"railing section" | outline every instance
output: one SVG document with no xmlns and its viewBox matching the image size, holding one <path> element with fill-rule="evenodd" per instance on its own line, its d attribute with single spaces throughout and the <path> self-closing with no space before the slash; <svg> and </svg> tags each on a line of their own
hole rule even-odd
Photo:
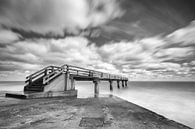
<svg viewBox="0 0 195 129">
<path fill-rule="evenodd" d="M 62 73 L 66 72 L 72 75 L 77 76 L 94 77 L 92 78 L 108 79 L 123 80 L 127 80 L 127 78 L 122 76 L 115 75 L 106 73 L 93 70 L 80 67 L 69 65 L 65 64 L 60 67 L 56 66 L 49 66 L 42 69 L 34 73 L 29 76 L 26 77 L 26 81 L 25 82 L 29 84 L 27 85 L 31 85 L 33 81 L 35 81 L 41 77 L 43 77 L 43 84 L 47 84 L 48 83 L 53 79 Z"/>
</svg>

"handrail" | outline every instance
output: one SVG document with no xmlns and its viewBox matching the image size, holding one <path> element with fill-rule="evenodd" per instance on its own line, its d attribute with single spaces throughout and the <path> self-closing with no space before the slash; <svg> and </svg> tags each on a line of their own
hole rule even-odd
<svg viewBox="0 0 195 129">
<path fill-rule="evenodd" d="M 65 64 L 60 67 L 58 66 L 48 66 L 26 77 L 27 80 L 25 81 L 30 83 L 29 84 L 30 86 L 34 78 L 36 78 L 44 73 L 46 73 L 44 77 L 43 78 L 43 84 L 46 84 L 57 76 L 64 72 L 68 72 L 69 74 L 81 76 L 92 77 L 96 77 L 104 79 L 127 79 L 127 78 L 122 76 L 111 74 L 106 73 L 94 70 L 89 69 L 76 66 Z M 51 70 L 51 73 L 47 73 L 48 70 Z"/>
<path fill-rule="evenodd" d="M 60 71 L 58 73 L 56 71 L 54 71 L 51 73 L 45 76 L 43 79 L 43 84 L 47 84 L 49 81 L 56 77 L 56 76 L 60 75 L 64 71 L 64 69 L 60 69 Z M 56 72 L 57 74 L 55 74 Z M 51 76 L 52 74 L 53 76 Z M 50 76 L 51 76 L 51 77 Z"/>
<path fill-rule="evenodd" d="M 86 70 L 93 72 L 100 73 L 101 74 L 105 74 L 113 76 L 117 76 L 119 75 L 104 73 L 106 72 L 102 72 L 95 70 L 93 70 L 89 69 L 76 66 L 66 64 L 62 65 L 67 67 L 68 66 L 70 70 L 70 67 L 81 69 Z M 125 78 L 127 77 L 122 77 L 122 76 L 120 77 Z"/>
<path fill-rule="evenodd" d="M 46 69 L 50 67 L 54 67 L 52 66 L 48 66 L 44 68 L 26 77 L 26 79 L 27 79 L 37 74 Z"/>
</svg>

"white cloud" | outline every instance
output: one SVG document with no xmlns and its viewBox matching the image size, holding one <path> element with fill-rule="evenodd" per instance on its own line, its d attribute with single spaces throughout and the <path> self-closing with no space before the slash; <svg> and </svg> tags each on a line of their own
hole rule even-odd
<svg viewBox="0 0 195 129">
<path fill-rule="evenodd" d="M 22 29 L 26 31 L 32 31 L 43 34 L 50 33 L 50 31 L 54 35 L 63 35 L 65 29 L 67 32 L 77 34 L 80 29 L 85 29 L 88 27 L 96 27 L 105 23 L 117 17 L 120 17 L 123 13 L 119 6 L 119 3 L 115 0 L 58 0 L 6 0 L 5 4 L 0 5 L 1 12 L 0 17 L 0 24 L 13 28 Z"/>
<path fill-rule="evenodd" d="M 114 43 L 106 44 L 99 48 L 99 52 L 100 54 L 104 59 L 106 61 L 110 63 L 121 64 L 126 63 L 123 61 L 129 60 L 127 59 L 132 60 L 136 60 L 142 58 L 142 57 L 141 53 L 142 55 L 143 50 L 141 45 L 134 42 L 121 42 L 117 43 Z"/>
<path fill-rule="evenodd" d="M 0 71 L 9 70 L 7 71 L 12 70 L 11 71 L 15 70 L 28 71 L 35 71 L 41 68 L 42 67 L 49 65 L 57 65 L 59 66 L 64 64 L 68 64 L 77 65 L 85 67 L 90 67 L 90 68 L 106 72 L 116 73 L 120 73 L 120 72 L 113 64 L 102 61 L 102 57 L 97 53 L 97 49 L 98 49 L 94 44 L 90 44 L 88 40 L 86 38 L 82 37 L 66 37 L 68 38 L 60 39 L 38 39 L 22 41 L 10 45 L 5 48 L 0 48 L 0 52 L 1 56 L 0 58 L 3 62 L 0 65 Z M 8 69 L 11 68 L 13 69 Z"/>
<path fill-rule="evenodd" d="M 195 44 L 195 21 L 192 21 L 191 24 L 185 27 L 178 30 L 177 30 L 166 37 L 168 38 L 168 39 L 175 43 L 179 43 L 183 45 L 186 45 Z"/>
<path fill-rule="evenodd" d="M 157 63 L 146 63 L 141 65 L 142 68 L 151 69 L 161 69 L 174 70 L 172 69 L 176 70 L 180 68 L 181 67 L 180 64 L 174 63 L 164 62 L 161 62 Z"/>
<path fill-rule="evenodd" d="M 181 59 L 193 56 L 195 53 L 193 52 L 195 52 L 193 47 L 184 47 L 182 48 L 173 48 L 163 49 L 159 51 L 155 54 L 155 56 L 160 58 L 161 57 L 165 59 Z"/>
<path fill-rule="evenodd" d="M 191 61 L 190 64 L 190 65 L 195 66 L 195 61 Z"/>
<path fill-rule="evenodd" d="M 153 37 L 145 38 L 139 41 L 142 45 L 144 48 L 144 49 L 152 51 L 156 51 L 160 49 L 164 46 L 167 45 L 167 42 L 163 40 L 164 39 L 159 36 L 155 36 L 157 37 Z"/>
<path fill-rule="evenodd" d="M 4 43 L 2 44 L 7 43 L 11 43 L 15 41 L 19 40 L 19 39 L 21 36 L 20 35 L 13 32 L 9 30 L 1 29 L 0 27 L 0 44 Z"/>
<path fill-rule="evenodd" d="M 191 66 L 193 65 L 193 57 L 195 53 L 193 46 L 184 47 L 178 46 L 171 46 L 172 44 L 167 40 L 159 36 L 141 39 L 142 40 L 130 41 L 112 42 L 105 44 L 101 46 L 97 46 L 84 37 L 70 37 L 70 36 L 63 39 L 38 39 L 19 41 L 17 43 L 6 45 L 6 47 L 0 47 L 1 60 L 0 67 L 1 70 L 12 70 L 31 71 L 29 72 L 35 71 L 42 67 L 49 65 L 61 65 L 66 63 L 68 64 L 77 65 L 102 71 L 117 74 L 121 74 L 122 72 L 129 75 L 129 77 L 144 79 L 153 79 L 157 78 L 166 79 L 183 77 L 188 75 L 188 77 L 194 76 Z M 182 60 L 182 63 L 173 63 L 173 62 Z"/>
</svg>

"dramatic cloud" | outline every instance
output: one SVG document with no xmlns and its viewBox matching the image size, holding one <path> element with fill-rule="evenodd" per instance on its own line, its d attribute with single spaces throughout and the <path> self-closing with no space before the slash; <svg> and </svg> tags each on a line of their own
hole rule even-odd
<svg viewBox="0 0 195 129">
<path fill-rule="evenodd" d="M 172 46 L 172 43 L 170 42 L 165 38 L 158 36 L 154 37 L 146 38 L 139 40 L 137 40 L 133 42 L 126 41 L 122 41 L 117 43 L 112 43 L 104 45 L 103 46 L 99 48 L 99 52 L 102 57 L 104 57 L 104 61 L 107 62 L 114 64 L 120 71 L 122 71 L 131 77 L 136 78 L 143 78 L 147 77 L 155 79 L 159 78 L 163 79 L 178 78 L 185 76 L 194 76 L 192 71 L 192 67 L 189 65 L 183 65 L 181 64 L 186 62 L 186 63 L 190 62 L 191 66 L 195 57 L 195 50 L 194 46 L 184 47 L 178 47 Z"/>
<path fill-rule="evenodd" d="M 181 9 L 171 5 L 170 0 L 157 0 L 145 1 L 130 0 L 132 1 L 116 0 L 0 0 L 0 77 L 5 79 L 14 78 L 10 76 L 20 75 L 22 79 L 27 75 L 43 67 L 50 65 L 62 65 L 66 63 L 117 74 L 125 74 L 131 79 L 161 80 L 186 78 L 193 80 L 195 77 L 195 24 L 193 16 L 194 14 L 193 9 L 190 9 L 188 4 L 184 5 L 185 7 Z M 176 3 L 179 1 L 183 4 L 182 0 L 178 0 Z M 189 14 L 187 18 L 185 14 Z"/>
<path fill-rule="evenodd" d="M 42 34 L 63 35 L 64 31 L 70 33 L 77 34 L 80 30 L 85 29 L 91 27 L 96 27 L 105 23 L 115 18 L 122 16 L 123 12 L 120 8 L 119 3 L 115 0 L 58 0 L 1 0 L 0 5 L 0 24 L 6 27 L 11 28 L 19 29 L 26 31 L 30 31 Z"/>
<path fill-rule="evenodd" d="M 124 74 L 131 78 L 150 79 L 148 78 L 159 79 L 165 79 L 173 77 L 194 76 L 193 68 L 194 64 L 194 59 L 193 57 L 195 53 L 193 46 L 176 48 L 177 47 L 171 47 L 172 44 L 163 39 L 163 37 L 156 36 L 156 37 L 147 38 L 139 40 L 133 41 L 127 41 L 115 42 L 107 44 L 100 46 L 96 46 L 95 43 L 91 43 L 87 38 L 83 37 L 67 37 L 63 39 L 38 39 L 19 41 L 12 44 L 8 44 L 4 47 L 0 47 L 0 58 L 0 71 L 22 71 L 24 75 L 29 74 L 39 69 L 48 65 L 56 65 L 60 66 L 66 63 L 68 64 L 77 65 L 106 72 L 117 74 Z M 182 63 L 175 61 L 181 61 L 182 59 Z"/>
<path fill-rule="evenodd" d="M 90 44 L 90 43 L 86 38 L 82 37 L 68 37 L 64 39 L 57 39 L 59 40 L 52 39 L 46 40 L 48 39 L 38 39 L 21 41 L 13 44 L 8 45 L 5 47 L 0 48 L 0 56 L 1 54 L 0 61 L 1 59 L 0 66 L 0 71 L 18 71 L 18 70 L 26 74 L 26 71 L 33 72 L 39 69 L 48 65 L 56 65 L 60 66 L 64 64 L 68 64 L 77 65 L 90 68 L 93 69 L 99 70 L 104 72 L 108 72 L 115 73 L 119 74 L 120 72 L 113 64 L 106 62 L 103 61 L 102 58 L 97 52 L 99 48 L 94 44 Z"/>
</svg>

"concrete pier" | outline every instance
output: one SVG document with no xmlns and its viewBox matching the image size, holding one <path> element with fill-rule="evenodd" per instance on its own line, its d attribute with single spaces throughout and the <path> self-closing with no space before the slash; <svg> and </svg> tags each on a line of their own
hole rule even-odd
<svg viewBox="0 0 195 129">
<path fill-rule="evenodd" d="M 113 81 L 111 80 L 109 80 L 110 87 L 110 91 L 113 91 Z"/>
<path fill-rule="evenodd" d="M 128 81 L 128 78 L 119 75 L 115 75 L 101 72 L 84 68 L 79 67 L 65 64 L 66 65 L 60 66 L 62 67 L 54 66 L 49 66 L 42 69 L 26 77 L 26 85 L 24 86 L 24 90 L 25 94 L 30 93 L 42 93 L 42 96 L 48 96 L 44 94 L 46 94 L 52 92 L 60 92 L 69 91 L 75 90 L 75 81 L 93 81 L 94 83 L 94 92 L 95 94 L 99 94 L 99 87 L 98 83 L 101 81 L 108 81 L 110 84 L 110 91 L 113 91 L 113 82 L 116 81 L 117 83 L 117 87 L 120 88 L 120 81 L 122 81 L 122 87 L 124 87 L 124 81 Z M 7 95 L 10 96 L 15 96 L 13 95 Z"/>
<path fill-rule="evenodd" d="M 126 80 L 125 82 L 125 87 L 129 86 L 128 85 L 128 82 Z"/>
<path fill-rule="evenodd" d="M 118 79 L 117 84 L 118 89 L 120 89 L 120 81 Z"/>
<path fill-rule="evenodd" d="M 99 95 L 99 80 L 96 79 L 93 81 L 94 85 L 94 92 L 95 96 Z"/>
<path fill-rule="evenodd" d="M 72 76 L 71 78 L 71 90 L 74 90 L 75 88 L 75 80 Z"/>
<path fill-rule="evenodd" d="M 124 88 L 125 87 L 124 82 L 122 79 L 122 87 Z"/>
</svg>

